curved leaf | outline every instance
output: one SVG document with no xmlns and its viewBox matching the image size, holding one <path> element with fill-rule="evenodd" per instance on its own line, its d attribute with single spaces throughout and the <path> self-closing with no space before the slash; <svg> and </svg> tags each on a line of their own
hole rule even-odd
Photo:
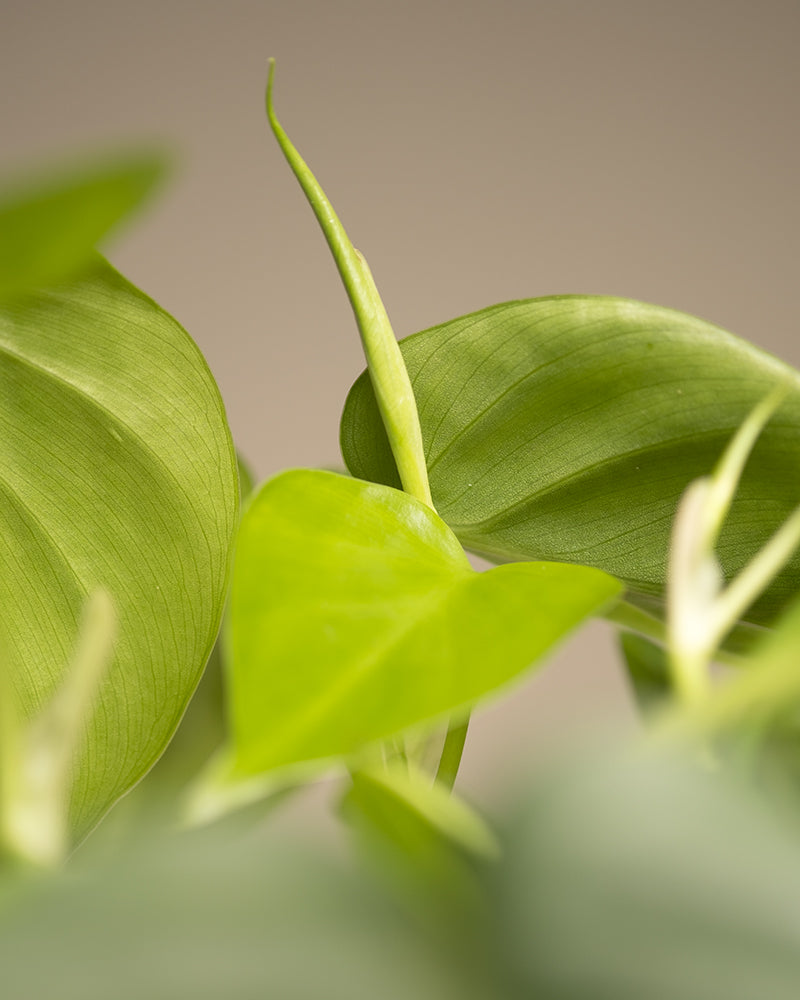
<svg viewBox="0 0 800 1000">
<path fill-rule="evenodd" d="M 800 376 L 782 363 L 716 327 L 676 311 L 622 299 L 593 296 L 557 296 L 502 304 L 427 330 L 401 342 L 418 403 L 434 504 L 465 546 L 494 560 L 551 559 L 596 566 L 625 580 L 638 603 L 658 609 L 663 593 L 669 531 L 679 496 L 692 479 L 710 472 L 727 442 L 751 410 L 781 379 L 790 382 L 788 397 L 756 445 L 720 541 L 719 555 L 727 576 L 741 568 L 800 500 Z M 351 391 L 344 410 L 341 439 L 345 461 L 354 476 L 395 485 L 398 481 L 367 378 L 362 375 Z M 769 622 L 800 583 L 800 560 L 797 556 L 747 617 L 758 623 Z"/>
<path fill-rule="evenodd" d="M 43 176 L 32 185 L 29 181 L 0 193 L 0 302 L 31 289 L 46 286 L 68 279 L 89 262 L 95 246 L 121 219 L 135 209 L 165 172 L 163 157 L 145 153 L 101 161 Z"/>
<path fill-rule="evenodd" d="M 353 754 L 368 744 L 463 707 L 511 680 L 583 619 L 611 601 L 619 591 L 618 582 L 595 570 L 554 564 L 520 564 L 478 573 L 472 570 L 456 538 L 429 507 L 398 491 L 322 471 L 296 470 L 280 475 L 262 486 L 241 519 L 230 606 L 231 695 L 236 774 L 241 777 L 285 765 Z"/>
<path fill-rule="evenodd" d="M 23 710 L 32 717 L 56 689 L 68 661 L 85 595 L 101 587 L 111 594 L 120 616 L 117 649 L 77 761 L 71 808 L 73 829 L 79 836 L 149 769 L 168 741 L 200 676 L 218 630 L 227 579 L 230 543 L 238 512 L 235 457 L 218 391 L 197 348 L 173 319 L 99 259 L 80 281 L 0 309 L 0 650 Z"/>
</svg>

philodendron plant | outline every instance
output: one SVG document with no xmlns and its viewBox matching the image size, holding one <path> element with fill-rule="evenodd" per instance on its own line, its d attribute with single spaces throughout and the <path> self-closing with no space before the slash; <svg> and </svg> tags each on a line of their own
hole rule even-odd
<svg viewBox="0 0 800 1000">
<path fill-rule="evenodd" d="M 88 167 L 9 195 L 0 206 L 0 607 L 0 962 L 15 997 L 47 995 L 53 981 L 66 996 L 473 996 L 790 997 L 800 970 L 795 934 L 772 903 L 798 847 L 761 801 L 746 802 L 726 784 L 732 774 L 790 803 L 800 757 L 798 649 L 800 374 L 715 326 L 672 310 L 607 296 L 553 296 L 495 305 L 396 342 L 369 267 L 275 116 L 271 72 L 266 105 L 271 128 L 322 227 L 353 308 L 368 365 L 344 403 L 340 440 L 349 475 L 301 468 L 283 472 L 254 489 L 234 449 L 219 394 L 200 353 L 177 323 L 109 266 L 94 247 L 144 196 L 162 173 L 159 158 L 142 155 Z M 622 662 L 648 725 L 639 744 L 552 775 L 513 822 L 489 824 L 453 791 L 472 709 L 532 669 L 568 634 L 598 615 L 621 631 Z M 145 777 L 172 739 L 211 653 L 223 679 L 226 726 L 210 676 L 165 757 L 132 798 L 166 781 L 181 825 L 205 825 L 248 803 L 278 804 L 285 793 L 328 774 L 344 779 L 340 813 L 427 917 L 407 923 L 359 873 L 350 878 L 271 844 L 236 846 L 230 827 L 151 842 L 146 852 L 93 862 L 89 833 L 109 809 Z M 338 958 L 315 974 L 280 957 L 299 940 L 319 959 L 333 934 Z M 130 980 L 124 955 L 132 937 L 161 957 Z M 40 920 L 54 965 L 41 970 L 33 959 Z M 135 839 L 156 822 L 145 807 L 128 821 Z M 86 975 L 86 941 L 100 939 L 104 959 Z M 168 764 L 183 752 L 195 763 L 181 768 L 179 795 Z M 477 572 L 467 551 L 499 565 Z M 211 737 L 198 733 L 202 712 L 212 716 Z M 797 918 L 795 890 L 780 897 Z M 383 953 L 382 934 L 397 942 L 397 953 Z M 708 857 L 732 830 L 731 847 Z"/>
</svg>

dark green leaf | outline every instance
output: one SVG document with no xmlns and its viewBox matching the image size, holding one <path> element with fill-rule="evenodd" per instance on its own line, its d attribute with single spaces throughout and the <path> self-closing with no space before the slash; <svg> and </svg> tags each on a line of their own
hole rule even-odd
<svg viewBox="0 0 800 1000">
<path fill-rule="evenodd" d="M 667 704 L 672 694 L 672 688 L 667 657 L 663 648 L 636 634 L 625 632 L 620 635 L 620 645 L 627 671 L 637 703 L 643 712 L 648 713 Z"/>
<path fill-rule="evenodd" d="M 800 376 L 780 362 L 708 323 L 667 309 L 609 297 L 561 296 L 502 304 L 430 329 L 401 343 L 418 403 L 433 496 L 437 510 L 466 547 L 496 560 L 552 559 L 596 566 L 626 581 L 636 602 L 658 610 L 662 603 L 669 532 L 679 496 L 692 479 L 710 472 L 730 438 L 751 410 L 780 380 L 788 380 L 791 392 L 755 448 L 718 547 L 724 570 L 730 577 L 751 557 L 800 500 L 796 471 L 800 463 Z M 355 476 L 396 486 L 397 478 L 367 378 L 362 375 L 348 397 L 342 424 L 342 448 L 347 465 Z M 800 585 L 800 558 L 796 557 L 747 617 L 758 623 L 769 622 Z"/>
</svg>

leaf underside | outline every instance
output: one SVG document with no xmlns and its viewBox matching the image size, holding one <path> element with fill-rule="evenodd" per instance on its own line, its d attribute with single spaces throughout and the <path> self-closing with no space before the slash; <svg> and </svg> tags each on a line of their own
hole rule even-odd
<svg viewBox="0 0 800 1000">
<path fill-rule="evenodd" d="M 718 547 L 725 575 L 736 574 L 800 500 L 800 377 L 794 370 L 715 326 L 678 312 L 625 299 L 595 296 L 560 296 L 504 303 L 421 332 L 400 342 L 417 398 L 434 505 L 465 547 L 496 561 L 551 559 L 599 567 L 627 582 L 630 599 L 656 612 L 662 606 L 669 532 L 680 495 L 692 479 L 710 472 L 731 436 L 752 409 L 780 380 L 788 383 L 788 396 L 755 447 Z M 354 476 L 395 486 L 399 483 L 367 375 L 362 375 L 350 391 L 342 418 L 341 441 L 345 462 Z M 800 558 L 796 557 L 747 616 L 758 625 L 771 622 L 800 584 Z"/>
</svg>

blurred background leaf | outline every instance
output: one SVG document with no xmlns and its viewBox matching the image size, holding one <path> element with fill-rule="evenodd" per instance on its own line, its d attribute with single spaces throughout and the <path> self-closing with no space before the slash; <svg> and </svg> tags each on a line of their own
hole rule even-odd
<svg viewBox="0 0 800 1000">
<path fill-rule="evenodd" d="M 121 156 L 96 158 L 80 165 L 36 172 L 33 179 L 7 181 L 0 189 L 0 303 L 30 290 L 60 283 L 74 276 L 90 262 L 92 253 L 97 244 L 138 208 L 165 174 L 166 160 L 162 153 L 139 152 Z"/>
</svg>

